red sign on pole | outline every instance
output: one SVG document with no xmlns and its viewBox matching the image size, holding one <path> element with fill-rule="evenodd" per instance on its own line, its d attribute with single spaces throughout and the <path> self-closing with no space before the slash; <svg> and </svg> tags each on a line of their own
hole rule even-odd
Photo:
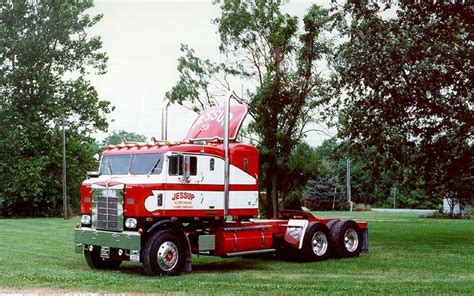
<svg viewBox="0 0 474 296">
<path fill-rule="evenodd" d="M 211 140 L 216 139 L 223 140 L 224 130 L 224 107 L 214 107 L 204 110 L 193 124 L 184 140 Z M 229 138 L 231 140 L 235 140 L 245 117 L 247 113 L 247 107 L 243 105 L 230 106 Z"/>
</svg>

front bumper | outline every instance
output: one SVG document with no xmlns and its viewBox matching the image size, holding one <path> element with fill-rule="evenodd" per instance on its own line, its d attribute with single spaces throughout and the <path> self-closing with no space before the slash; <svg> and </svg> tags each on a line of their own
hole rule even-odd
<svg viewBox="0 0 474 296">
<path fill-rule="evenodd" d="M 98 230 L 94 230 L 86 227 L 82 227 L 74 230 L 74 234 L 75 250 L 78 253 L 82 253 L 85 245 L 102 246 L 113 248 L 124 249 L 129 250 L 140 251 L 141 247 L 141 235 L 137 232 L 126 231 L 120 232 L 114 232 Z"/>
</svg>

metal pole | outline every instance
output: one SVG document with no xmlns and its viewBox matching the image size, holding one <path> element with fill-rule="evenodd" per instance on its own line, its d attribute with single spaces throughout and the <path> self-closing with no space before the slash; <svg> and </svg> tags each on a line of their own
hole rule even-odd
<svg viewBox="0 0 474 296">
<path fill-rule="evenodd" d="M 396 206 L 396 187 L 393 187 L 393 207 L 395 210 Z"/>
<path fill-rule="evenodd" d="M 162 140 L 165 141 L 167 140 L 167 132 L 168 114 L 168 109 L 170 102 L 170 100 L 166 99 L 163 100 L 162 117 L 162 133 L 161 131 Z"/>
<path fill-rule="evenodd" d="M 351 192 L 350 175 L 350 160 L 348 157 L 346 162 L 347 170 L 347 174 L 346 178 L 347 182 L 347 196 L 350 206 L 350 210 L 352 213 L 353 207 L 353 206 L 351 198 Z"/>
<path fill-rule="evenodd" d="M 65 130 L 65 126 L 64 113 L 61 118 L 62 124 L 62 169 L 63 189 L 62 187 L 63 195 L 63 209 L 64 219 L 68 219 L 68 210 L 67 199 L 66 184 L 67 186 L 66 179 L 66 145 Z"/>
<path fill-rule="evenodd" d="M 233 94 L 229 94 L 224 103 L 224 131 L 223 140 L 225 156 L 224 179 L 224 212 L 225 220 L 227 219 L 229 203 L 229 184 L 230 180 L 229 176 L 230 174 L 229 151 L 229 123 L 230 103 L 230 99 Z"/>
</svg>

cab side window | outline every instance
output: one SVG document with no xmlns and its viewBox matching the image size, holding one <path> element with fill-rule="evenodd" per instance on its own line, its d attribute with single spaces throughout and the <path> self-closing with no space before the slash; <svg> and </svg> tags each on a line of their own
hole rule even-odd
<svg viewBox="0 0 474 296">
<path fill-rule="evenodd" d="M 197 175 L 197 157 L 191 157 L 190 160 L 190 175 L 194 176 Z"/>
<path fill-rule="evenodd" d="M 210 170 L 213 171 L 215 166 L 215 162 L 214 158 L 211 158 L 210 161 Z"/>
<path fill-rule="evenodd" d="M 184 157 L 181 155 L 178 155 L 174 156 L 170 156 L 169 159 L 169 175 L 183 175 L 183 163 Z"/>
<path fill-rule="evenodd" d="M 169 156 L 169 175 L 173 176 L 182 175 L 183 175 L 183 171 L 184 157 L 183 155 L 171 155 L 173 156 Z M 191 156 L 190 159 L 190 172 L 191 176 L 193 176 L 197 175 L 197 157 Z"/>
</svg>

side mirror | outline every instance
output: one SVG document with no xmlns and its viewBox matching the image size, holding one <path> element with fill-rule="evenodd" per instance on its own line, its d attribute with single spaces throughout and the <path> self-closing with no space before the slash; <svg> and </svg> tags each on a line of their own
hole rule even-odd
<svg viewBox="0 0 474 296">
<path fill-rule="evenodd" d="M 88 171 L 86 172 L 87 178 L 96 178 L 100 176 L 99 172 L 97 171 Z"/>
<path fill-rule="evenodd" d="M 191 158 L 189 155 L 185 155 L 183 158 L 182 169 L 183 173 L 183 177 L 186 179 L 190 177 L 191 173 Z"/>
</svg>

